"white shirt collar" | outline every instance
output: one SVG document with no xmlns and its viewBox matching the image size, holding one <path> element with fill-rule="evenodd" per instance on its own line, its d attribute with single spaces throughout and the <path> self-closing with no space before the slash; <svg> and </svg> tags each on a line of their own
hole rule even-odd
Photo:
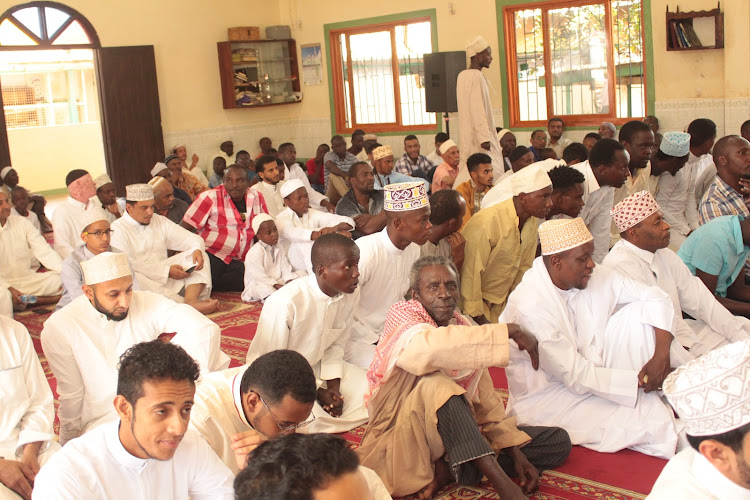
<svg viewBox="0 0 750 500">
<path fill-rule="evenodd" d="M 622 244 L 639 258 L 647 263 L 651 267 L 655 258 L 655 254 L 649 251 L 642 249 L 638 247 L 626 240 L 622 238 Z"/>
<path fill-rule="evenodd" d="M 695 476 L 716 498 L 727 499 L 746 499 L 750 498 L 750 489 L 745 488 L 735 483 L 725 476 L 718 470 L 699 452 L 693 450 L 696 456 L 692 464 L 692 471 Z"/>
<path fill-rule="evenodd" d="M 386 227 L 380 232 L 380 236 L 383 240 L 384 248 L 387 253 L 399 256 L 405 251 L 399 249 L 394 245 L 389 236 L 387 230 L 387 224 Z"/>
<path fill-rule="evenodd" d="M 104 431 L 105 441 L 107 447 L 115 460 L 125 467 L 131 469 L 138 471 L 147 465 L 152 459 L 142 459 L 134 456 L 125 449 L 120 440 L 119 435 L 119 428 L 122 422 L 119 420 L 106 425 L 109 427 Z"/>
<path fill-rule="evenodd" d="M 70 196 L 68 196 L 67 201 L 75 206 L 77 206 L 83 208 L 84 210 L 87 209 L 90 204 L 90 199 L 87 203 L 83 203 L 75 199 Z"/>
<path fill-rule="evenodd" d="M 148 226 L 149 225 L 144 225 L 133 219 L 127 211 L 126 211 L 122 214 L 121 219 L 128 224 L 133 227 L 140 228 L 144 228 Z M 153 215 L 156 216 L 156 214 Z"/>
<path fill-rule="evenodd" d="M 241 386 L 241 382 L 245 371 L 241 371 L 234 376 L 232 380 L 232 384 L 231 388 L 233 399 L 234 405 L 240 419 L 247 425 L 251 428 L 254 428 L 248 421 L 245 415 L 242 402 Z"/>
<path fill-rule="evenodd" d="M 314 296 L 313 299 L 324 300 L 334 302 L 342 298 L 344 294 L 340 293 L 332 297 L 324 293 L 320 288 L 318 284 L 317 279 L 315 274 L 310 274 L 305 278 L 311 291 Z"/>
</svg>

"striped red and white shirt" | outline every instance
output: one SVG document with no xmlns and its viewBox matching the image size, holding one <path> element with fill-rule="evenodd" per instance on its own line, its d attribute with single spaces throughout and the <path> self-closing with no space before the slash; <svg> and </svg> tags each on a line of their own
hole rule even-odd
<svg viewBox="0 0 750 500">
<path fill-rule="evenodd" d="M 252 228 L 252 218 L 261 213 L 268 213 L 267 206 L 262 194 L 248 188 L 246 194 L 247 214 L 240 214 L 223 185 L 200 193 L 188 209 L 182 220 L 196 228 L 198 234 L 204 239 L 206 250 L 226 263 L 230 263 L 232 259 L 243 260 L 252 243 L 254 236 Z"/>
</svg>

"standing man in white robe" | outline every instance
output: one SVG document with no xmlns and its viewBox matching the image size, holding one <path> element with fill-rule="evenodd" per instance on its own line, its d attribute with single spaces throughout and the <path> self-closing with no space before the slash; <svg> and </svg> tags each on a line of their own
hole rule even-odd
<svg viewBox="0 0 750 500">
<path fill-rule="evenodd" d="M 97 204 L 92 202 L 91 198 L 96 196 L 96 187 L 91 176 L 86 170 L 76 169 L 68 173 L 65 180 L 69 195 L 65 202 L 56 207 L 52 216 L 52 223 L 54 230 L 54 249 L 63 259 L 76 248 L 78 247 L 80 242 L 78 228 L 78 222 L 86 210 L 93 209 L 99 210 Z"/>
<path fill-rule="evenodd" d="M 750 463 L 750 413 L 746 409 L 750 403 L 750 341 L 741 341 L 720 348 L 675 370 L 664 382 L 664 392 L 669 402 L 680 415 L 686 426 L 687 438 L 690 446 L 673 457 L 662 471 L 647 500 L 705 500 L 750 499 Z"/>
<path fill-rule="evenodd" d="M 465 44 L 467 55 L 470 59 L 470 67 L 458 74 L 456 88 L 459 124 L 459 136 L 460 142 L 459 149 L 463 158 L 467 158 L 476 153 L 486 153 L 492 158 L 493 174 L 495 179 L 499 179 L 505 170 L 504 161 L 495 126 L 492 107 L 486 78 L 482 73 L 482 69 L 488 68 L 493 60 L 489 43 L 482 36 L 477 36 Z M 461 162 L 459 173 L 454 185 L 458 185 L 470 179 L 465 160 Z"/>
<path fill-rule="evenodd" d="M 732 314 L 719 302 L 698 277 L 694 276 L 679 256 L 668 247 L 671 237 L 670 225 L 664 220 L 660 207 L 649 192 L 642 191 L 625 199 L 612 209 L 613 218 L 617 222 L 621 237 L 604 260 L 605 265 L 630 278 L 649 286 L 657 286 L 670 296 L 674 309 L 673 333 L 678 342 L 696 356 L 705 354 L 717 347 L 745 339 L 750 340 L 750 320 Z M 648 210 L 638 210 L 639 217 L 629 217 L 639 206 L 648 207 Z M 683 312 L 689 315 L 692 319 L 683 319 Z"/>
<path fill-rule="evenodd" d="M 200 375 L 200 367 L 182 348 L 174 344 L 155 340 L 134 345 L 120 357 L 114 402 L 108 402 L 120 418 L 66 445 L 42 470 L 35 483 L 34 500 L 87 499 L 130 500 L 138 499 L 209 500 L 234 500 L 233 475 L 200 436 L 188 428 L 197 379 Z"/>
<path fill-rule="evenodd" d="M 345 432 L 366 422 L 368 417 L 362 401 L 367 388 L 366 370 L 344 361 L 344 350 L 353 313 L 359 302 L 358 277 L 359 250 L 354 240 L 332 232 L 317 239 L 312 248 L 312 275 L 290 282 L 267 298 L 258 323 L 258 328 L 247 354 L 248 364 L 262 355 L 277 349 L 292 349 L 303 355 L 314 369 L 317 385 L 317 402 L 312 411 L 315 418 L 309 432 Z"/>
<path fill-rule="evenodd" d="M 46 241 L 39 231 L 24 217 L 10 215 L 11 211 L 10 201 L 6 192 L 0 192 L 0 284 L 11 292 L 15 302 L 21 307 L 21 295 L 32 295 L 37 297 L 36 304 L 43 305 L 55 304 L 60 298 L 62 289 L 60 275 L 62 260 Z M 49 272 L 39 273 L 32 269 L 32 262 L 34 258 L 43 264 Z"/>
<path fill-rule="evenodd" d="M 597 268 L 592 258 L 594 247 L 593 238 L 580 218 L 551 220 L 542 224 L 539 230 L 542 252 L 509 299 L 499 322 L 515 322 L 538 338 L 540 363 L 538 371 L 534 370 L 525 353 L 512 345 L 509 364 L 506 370 L 509 386 L 509 407 L 523 425 L 558 425 L 568 432 L 573 443 L 602 452 L 614 452 L 626 448 L 664 458 L 673 456 L 680 442 L 684 441 L 683 426 L 660 397 L 661 384 L 672 368 L 693 358 L 674 341 L 671 333 L 674 313 L 670 298 L 657 287 L 650 287 L 626 278 L 603 266 Z"/>
<path fill-rule="evenodd" d="M 139 284 L 144 289 L 159 293 L 176 302 L 184 302 L 205 314 L 213 313 L 218 308 L 218 299 L 210 299 L 211 285 L 211 272 L 203 238 L 174 223 L 167 218 L 154 213 L 154 200 L 153 187 L 147 184 L 134 184 L 126 187 L 126 213 L 112 224 L 113 233 L 111 239 L 112 245 L 131 256 L 134 264 L 134 270 L 139 273 Z M 169 250 L 179 252 L 168 258 Z"/>
<path fill-rule="evenodd" d="M 0 456 L 5 458 L 0 459 L 0 500 L 10 500 L 27 499 L 31 497 L 33 481 L 40 468 L 61 447 L 54 440 L 53 422 L 54 418 L 53 396 L 28 332 L 23 325 L 11 319 L 0 317 L 0 415 Z"/>
<path fill-rule="evenodd" d="M 364 369 L 368 368 L 375 354 L 376 345 L 383 331 L 386 315 L 391 305 L 402 300 L 409 288 L 408 276 L 412 265 L 420 257 L 420 246 L 426 243 L 431 230 L 429 197 L 424 182 L 389 184 L 384 189 L 384 207 L 387 221 L 385 230 L 360 238 L 356 242 L 360 250 L 359 272 L 360 302 L 355 309 L 344 358 L 348 362 Z"/>
<path fill-rule="evenodd" d="M 320 236 L 334 232 L 339 232 L 351 238 L 351 231 L 355 229 L 356 224 L 352 218 L 322 211 L 311 209 L 307 191 L 301 181 L 295 179 L 284 183 L 280 190 L 286 207 L 276 218 L 276 222 L 280 236 L 280 244 L 287 250 L 290 261 L 295 271 L 314 272 L 310 257 L 313 244 Z"/>
<path fill-rule="evenodd" d="M 103 422 L 111 419 L 113 410 L 111 405 L 117 374 L 117 360 L 122 353 L 137 342 L 153 340 L 166 332 L 176 332 L 173 342 L 180 344 L 198 361 L 205 373 L 228 368 L 229 358 L 220 350 L 220 330 L 217 325 L 187 305 L 177 303 L 157 294 L 146 291 L 132 291 L 132 276 L 127 254 L 105 252 L 81 263 L 85 279 L 84 294 L 53 314 L 45 323 L 41 335 L 42 346 L 56 379 L 59 398 L 60 440 L 63 444 Z"/>
</svg>

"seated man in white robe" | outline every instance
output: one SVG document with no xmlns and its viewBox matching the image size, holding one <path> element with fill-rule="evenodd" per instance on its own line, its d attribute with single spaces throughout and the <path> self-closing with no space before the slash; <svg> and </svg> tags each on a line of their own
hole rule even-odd
<svg viewBox="0 0 750 500">
<path fill-rule="evenodd" d="M 672 233 L 670 226 L 664 219 L 660 206 L 648 191 L 641 191 L 626 198 L 612 209 L 612 217 L 617 224 L 621 237 L 604 260 L 605 265 L 630 278 L 649 286 L 657 286 L 670 296 L 674 309 L 673 334 L 678 342 L 696 356 L 702 355 L 721 345 L 745 339 L 750 340 L 750 320 L 740 316 L 735 316 L 723 306 L 698 277 L 694 276 L 679 256 L 668 247 Z M 689 315 L 693 319 L 683 319 L 683 312 Z"/>
<path fill-rule="evenodd" d="M 705 500 L 750 499 L 750 413 L 746 409 L 750 403 L 750 341 L 745 340 L 721 347 L 680 367 L 668 376 L 663 386 L 666 397 L 685 423 L 688 441 L 691 445 L 673 457 L 662 471 L 649 496 L 648 500 Z"/>
<path fill-rule="evenodd" d="M 121 253 L 110 245 L 112 230 L 110 229 L 109 216 L 105 211 L 87 211 L 80 223 L 82 244 L 63 260 L 61 276 L 63 287 L 63 294 L 56 306 L 56 310 L 61 308 L 79 296 L 83 294 L 84 277 L 81 262 L 89 259 L 101 253 L 106 252 Z M 140 290 L 134 272 L 133 281 L 133 290 Z M 132 259 L 128 259 L 133 267 Z"/>
<path fill-rule="evenodd" d="M 177 303 L 152 292 L 132 290 L 133 280 L 127 254 L 104 252 L 81 263 L 84 275 L 84 294 L 53 314 L 45 323 L 41 335 L 42 346 L 56 379 L 59 398 L 60 440 L 62 444 L 112 418 L 114 410 L 111 405 L 117 374 L 117 362 L 120 355 L 133 344 L 158 338 L 163 333 L 177 332 L 172 341 L 182 346 L 198 361 L 205 373 L 228 368 L 229 358 L 220 349 L 220 329 L 217 325 L 187 305 Z"/>
<path fill-rule="evenodd" d="M 431 230 L 429 197 L 424 182 L 413 182 L 387 185 L 384 190 L 384 207 L 387 223 L 382 231 L 359 238 L 356 242 L 360 250 L 359 273 L 360 303 L 355 309 L 344 358 L 347 362 L 367 369 L 374 358 L 376 345 L 383 331 L 386 315 L 391 305 L 402 300 L 409 289 L 408 275 L 412 265 L 420 257 L 420 246 L 426 243 Z"/>
<path fill-rule="evenodd" d="M 42 470 L 35 483 L 34 500 L 87 499 L 128 500 L 155 498 L 181 500 L 234 500 L 232 474 L 200 436 L 188 428 L 197 379 L 200 375 L 199 365 L 180 346 L 156 340 L 133 345 L 120 357 L 114 401 L 109 403 L 117 413 L 117 420 L 67 444 Z"/>
<path fill-rule="evenodd" d="M 103 174 L 94 179 L 94 184 L 96 188 L 96 196 L 91 198 L 91 202 L 96 206 L 100 207 L 106 216 L 108 221 L 111 223 L 121 216 L 114 184 L 110 177 L 106 174 Z"/>
<path fill-rule="evenodd" d="M 430 197 L 430 205 L 431 209 L 430 220 L 432 227 L 427 240 L 420 248 L 420 257 L 433 255 L 450 258 L 460 272 L 462 268 L 464 259 L 464 250 L 466 241 L 460 231 L 467 208 L 466 200 L 458 191 L 451 189 L 444 189 L 433 193 Z"/>
<path fill-rule="evenodd" d="M 265 201 L 268 213 L 274 217 L 278 216 L 281 211 L 284 210 L 284 201 L 279 189 L 285 184 L 281 177 L 278 164 L 273 156 L 263 156 L 255 161 L 255 171 L 261 180 L 252 186 L 250 189 L 261 194 Z"/>
<path fill-rule="evenodd" d="M 259 498 L 288 499 L 302 498 L 321 499 L 391 500 L 390 496 L 379 478 L 373 471 L 360 466 L 356 454 L 342 437 L 322 434 L 307 435 L 288 435 L 264 444 L 252 454 L 248 467 L 239 474 L 234 483 L 236 500 L 255 500 Z"/>
<path fill-rule="evenodd" d="M 302 354 L 314 369 L 317 383 L 317 403 L 312 410 L 316 419 L 310 427 L 310 432 L 344 432 L 367 422 L 367 413 L 363 405 L 363 397 L 367 387 L 365 370 L 344 361 L 344 350 L 353 313 L 359 303 L 358 277 L 359 249 L 352 239 L 335 233 L 322 236 L 315 241 L 312 251 L 313 274 L 291 282 L 267 298 L 259 319 L 256 333 L 247 354 L 247 364 L 266 353 L 279 349 L 292 349 Z"/>
<path fill-rule="evenodd" d="M 86 170 L 76 169 L 68 173 L 65 180 L 69 195 L 67 199 L 56 207 L 52 215 L 52 223 L 54 230 L 54 249 L 63 259 L 79 245 L 78 222 L 87 209 L 99 209 L 97 204 L 92 202 L 91 198 L 96 196 L 96 186 L 91 176 Z"/>
<path fill-rule="evenodd" d="M 129 255 L 133 260 L 134 270 L 139 273 L 139 284 L 143 288 L 163 295 L 172 300 L 185 303 L 205 314 L 213 313 L 218 308 L 218 300 L 210 298 L 211 284 L 210 264 L 205 253 L 204 239 L 164 217 L 154 213 L 154 200 L 153 187 L 147 184 L 134 184 L 126 187 L 126 213 L 112 224 L 113 234 L 111 239 L 112 245 Z M 169 257 L 169 251 L 178 252 Z"/>
<path fill-rule="evenodd" d="M 53 396 L 28 332 L 23 325 L 11 319 L 0 317 L 0 399 L 0 458 L 0 480 L 0 500 L 30 499 L 35 477 L 41 467 L 61 447 L 54 440 L 53 422 L 54 418 Z"/>
<path fill-rule="evenodd" d="M 313 244 L 316 239 L 325 234 L 334 233 L 346 234 L 351 238 L 351 232 L 355 227 L 355 221 L 348 217 L 311 209 L 307 191 L 301 181 L 294 179 L 284 183 L 280 190 L 286 206 L 275 219 L 279 231 L 281 245 L 288 250 L 289 259 L 295 271 L 306 271 L 311 274 L 313 270 L 310 257 Z"/>
<path fill-rule="evenodd" d="M 683 426 L 660 397 L 660 387 L 671 369 L 693 357 L 673 340 L 672 331 L 674 312 L 669 296 L 657 287 L 650 287 L 625 277 L 604 266 L 596 266 L 593 260 L 594 241 L 581 218 L 545 221 L 539 229 L 542 252 L 510 297 L 500 321 L 518 323 L 538 338 L 541 363 L 538 372 L 519 349 L 511 345 L 510 362 L 506 371 L 509 387 L 509 410 L 523 425 L 559 425 L 569 433 L 573 443 L 602 452 L 614 452 L 626 448 L 664 458 L 673 456 L 681 437 L 684 442 Z"/>
<path fill-rule="evenodd" d="M 1 279 L 0 281 L 0 316 L 1 316 L 13 319 L 13 297 L 11 293 L 8 288 L 8 283 L 3 284 Z"/>
<path fill-rule="evenodd" d="M 36 305 L 48 305 L 56 303 L 61 297 L 61 280 L 60 275 L 62 259 L 50 246 L 38 230 L 24 217 L 10 215 L 11 211 L 10 201 L 6 192 L 0 192 L 0 285 L 9 289 L 17 309 L 25 309 L 26 303 L 21 296 L 36 296 Z M 39 273 L 32 269 L 32 261 L 35 258 L 47 268 L 49 272 Z"/>
<path fill-rule="evenodd" d="M 537 488 L 541 469 L 557 467 L 566 459 L 571 450 L 570 439 L 564 430 L 554 427 L 516 427 L 515 418 L 506 416 L 502 399 L 493 386 L 487 367 L 507 365 L 509 353 L 509 340 L 513 340 L 527 351 L 535 367 L 539 364 L 536 340 L 516 325 L 492 324 L 473 326 L 456 309 L 459 294 L 458 273 L 454 265 L 444 257 L 427 256 L 419 259 L 410 271 L 411 300 L 394 304 L 387 315 L 385 333 L 378 344 L 376 356 L 368 372 L 369 391 L 366 398 L 370 419 L 358 451 L 362 464 L 375 470 L 383 480 L 391 494 L 400 497 L 418 492 L 418 498 L 429 499 L 450 482 L 474 486 L 486 475 L 501 498 L 522 499 Z M 510 481 L 507 475 L 520 475 L 520 488 Z"/>
</svg>

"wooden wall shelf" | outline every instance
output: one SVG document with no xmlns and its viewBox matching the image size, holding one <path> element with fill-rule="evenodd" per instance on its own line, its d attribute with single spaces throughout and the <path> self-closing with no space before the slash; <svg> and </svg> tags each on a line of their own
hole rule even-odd
<svg viewBox="0 0 750 500">
<path fill-rule="evenodd" d="M 676 12 L 670 12 L 667 5 L 666 12 L 666 27 L 667 51 L 682 51 L 716 49 L 724 48 L 724 16 L 720 9 L 720 2 L 715 9 L 702 11 L 680 12 L 678 5 Z M 702 28 L 710 28 L 713 19 L 713 39 L 702 29 L 695 29 L 699 27 L 693 22 L 698 19 Z"/>
</svg>

